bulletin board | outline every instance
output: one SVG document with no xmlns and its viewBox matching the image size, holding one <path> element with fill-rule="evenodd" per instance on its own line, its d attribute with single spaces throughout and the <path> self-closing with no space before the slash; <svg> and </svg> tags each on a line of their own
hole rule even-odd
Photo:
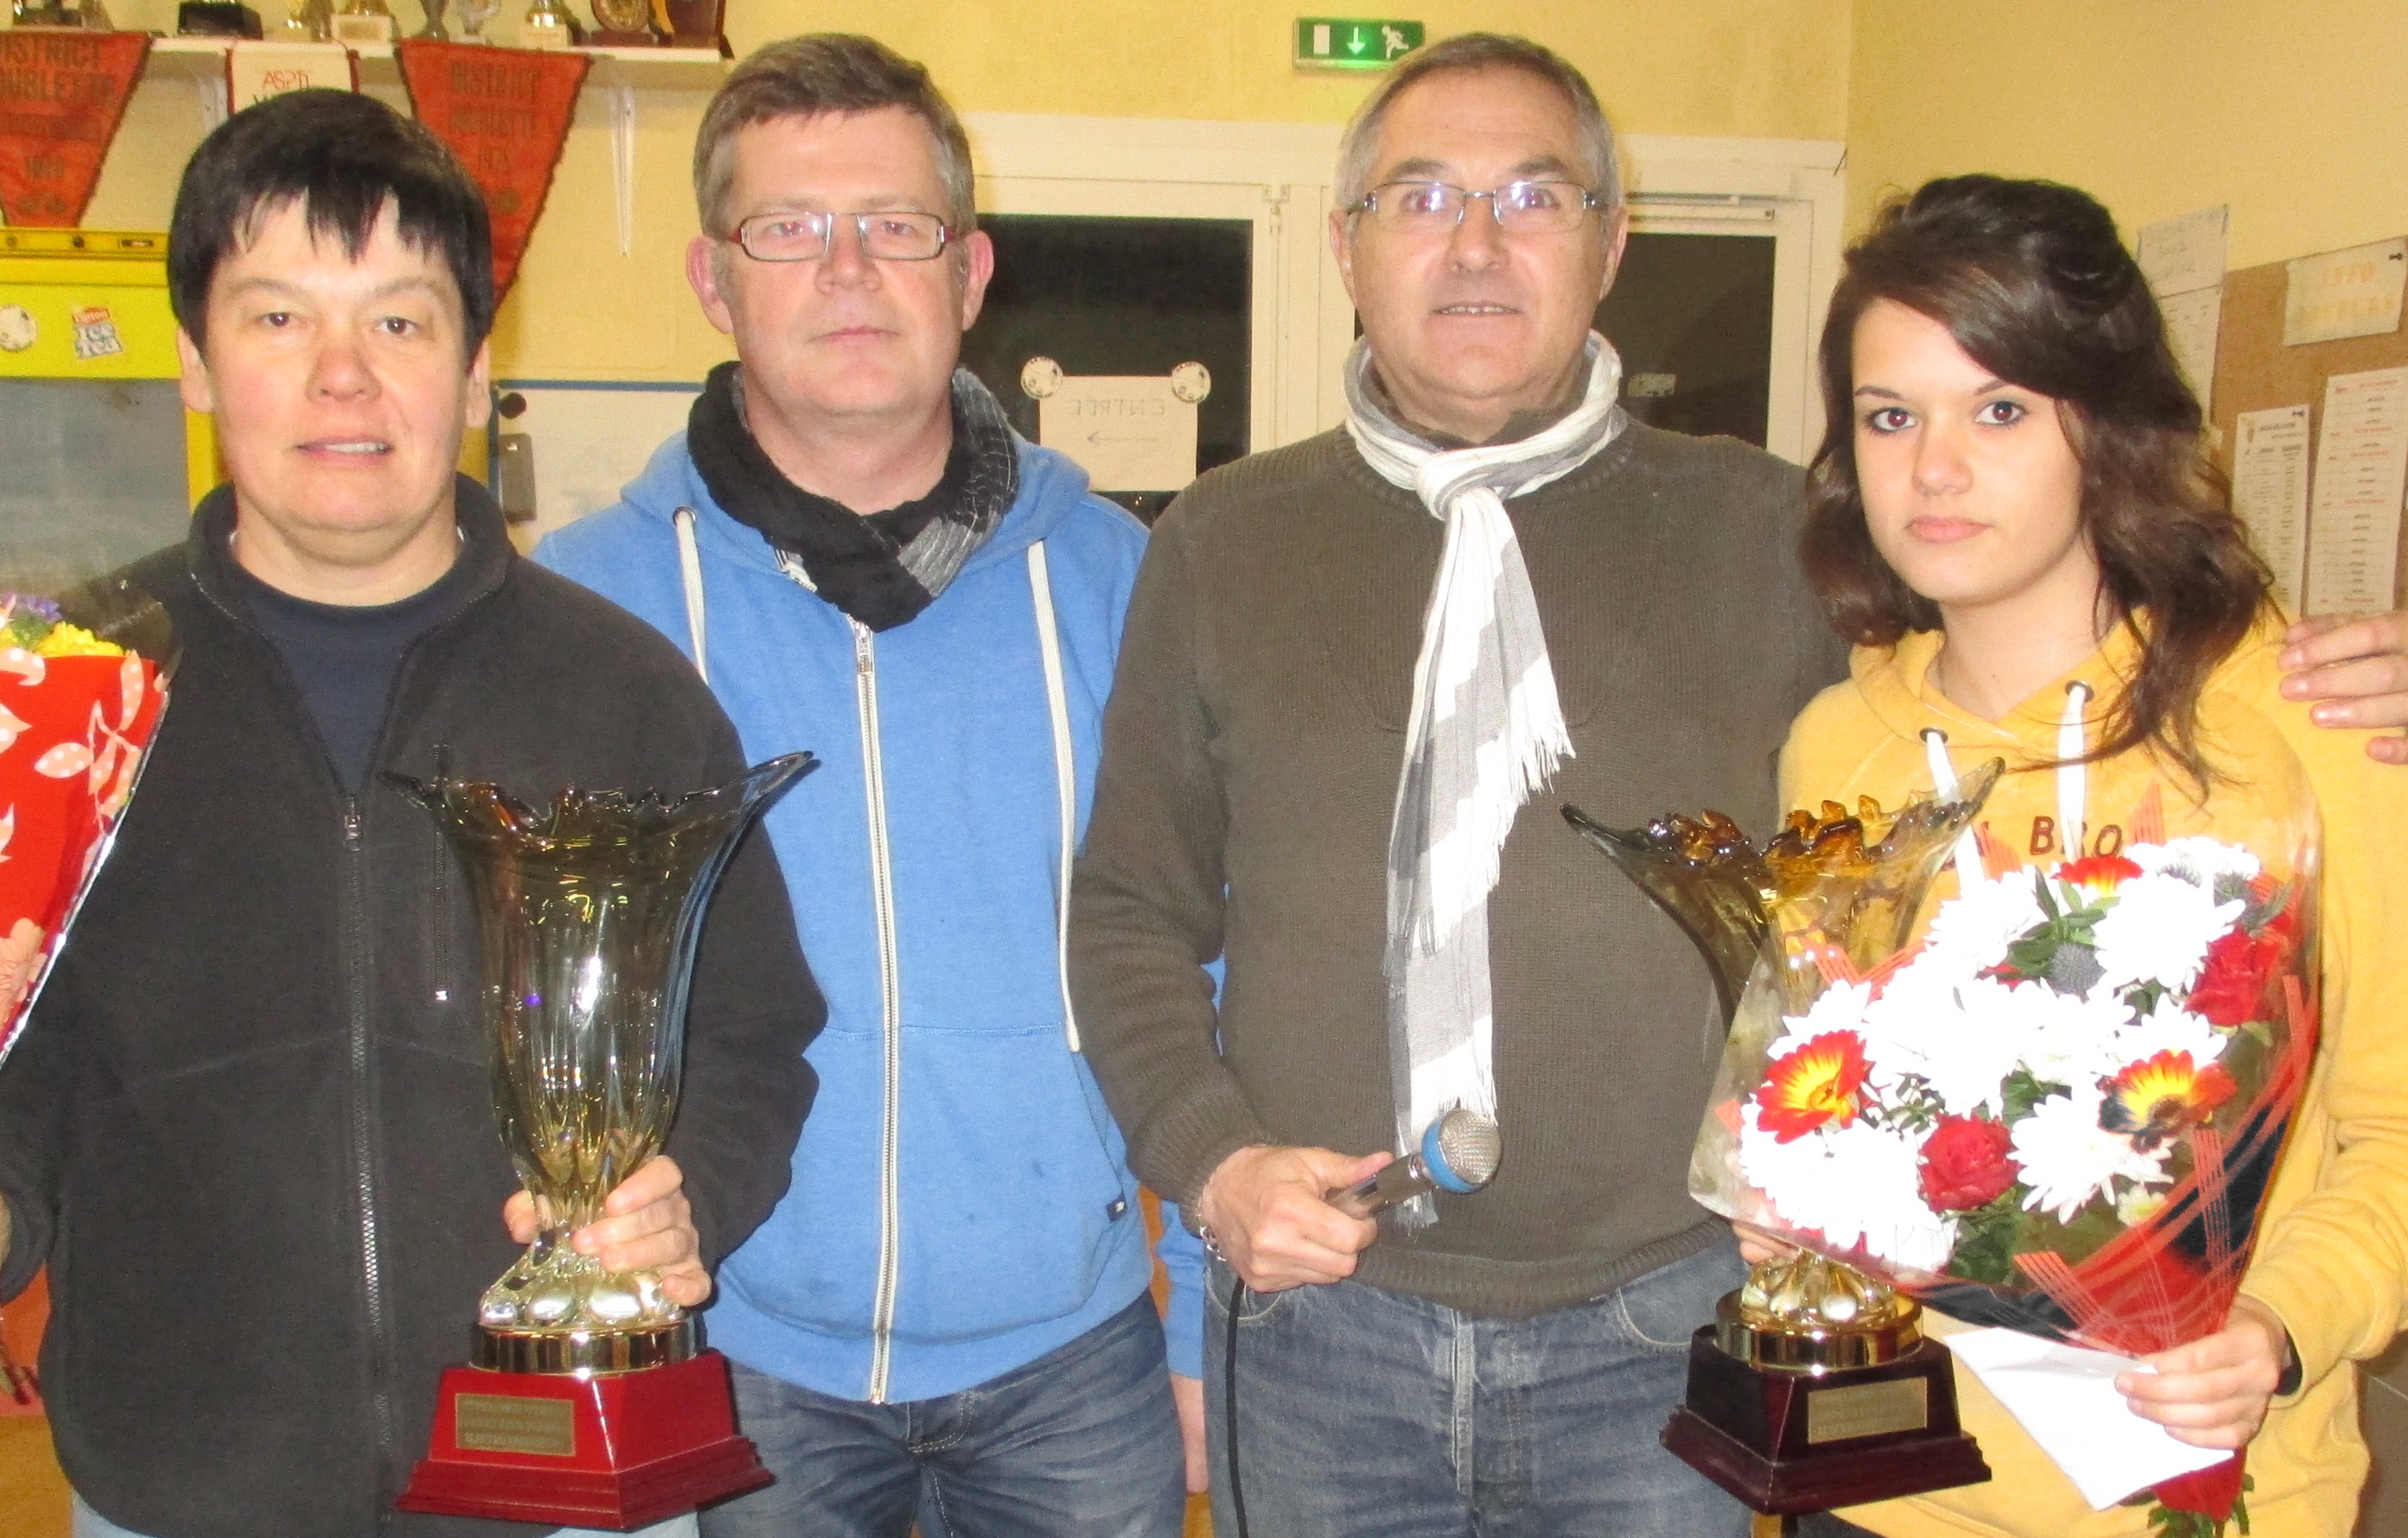
<svg viewBox="0 0 2408 1538">
<path fill-rule="evenodd" d="M 2291 346 L 2284 342 L 2288 263 L 2281 261 L 2227 273 L 2224 278 L 2211 413 L 2214 459 L 2228 474 L 2232 471 L 2237 418 L 2241 413 L 2301 405 L 2309 406 L 2315 441 L 2321 441 L 2327 381 L 2332 376 L 2408 365 L 2408 322 L 2395 333 Z M 2408 599 L 2408 548 L 2395 572 L 2394 607 Z M 2408 520 L 2403 520 L 2403 547 L 2408 547 Z"/>
</svg>

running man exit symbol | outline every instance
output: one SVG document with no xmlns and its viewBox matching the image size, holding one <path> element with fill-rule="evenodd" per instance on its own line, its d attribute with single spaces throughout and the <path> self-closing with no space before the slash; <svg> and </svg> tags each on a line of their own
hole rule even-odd
<svg viewBox="0 0 2408 1538">
<path fill-rule="evenodd" d="M 1340 18 L 1299 18 L 1294 37 L 1295 64 L 1299 68 L 1378 70 L 1423 44 L 1426 32 L 1423 22 L 1398 20 Z"/>
</svg>

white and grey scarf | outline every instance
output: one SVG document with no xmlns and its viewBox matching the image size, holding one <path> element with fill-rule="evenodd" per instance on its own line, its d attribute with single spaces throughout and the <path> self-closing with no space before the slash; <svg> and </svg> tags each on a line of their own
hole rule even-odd
<svg viewBox="0 0 2408 1538">
<path fill-rule="evenodd" d="M 1398 1153 L 1413 1152 L 1427 1126 L 1455 1104 L 1497 1116 L 1486 901 L 1498 877 L 1500 851 L 1519 809 L 1572 751 L 1532 590 L 1505 504 L 1578 469 L 1621 433 L 1627 420 L 1616 403 L 1622 365 L 1612 345 L 1591 333 L 1588 384 L 1579 406 L 1554 425 L 1517 442 L 1440 450 L 1392 419 L 1368 388 L 1371 357 L 1359 341 L 1346 366 L 1347 428 L 1367 463 L 1388 482 L 1412 491 L 1445 528 L 1442 553 L 1426 614 L 1389 846 L 1385 971 Z M 1436 1221 L 1435 1204 L 1425 1195 L 1400 1208 L 1399 1220 L 1415 1227 Z"/>
</svg>

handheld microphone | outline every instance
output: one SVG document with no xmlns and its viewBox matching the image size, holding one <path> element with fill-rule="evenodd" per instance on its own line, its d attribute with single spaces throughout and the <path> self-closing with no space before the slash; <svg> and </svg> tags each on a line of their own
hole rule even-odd
<svg viewBox="0 0 2408 1538">
<path fill-rule="evenodd" d="M 1352 1187 L 1332 1189 L 1324 1199 L 1350 1216 L 1368 1219 L 1423 1193 L 1439 1189 L 1454 1194 L 1470 1194 L 1492 1181 L 1501 1158 L 1501 1134 L 1494 1119 L 1458 1105 L 1435 1120 L 1425 1132 L 1419 1151 L 1381 1168 L 1374 1175 Z"/>
</svg>

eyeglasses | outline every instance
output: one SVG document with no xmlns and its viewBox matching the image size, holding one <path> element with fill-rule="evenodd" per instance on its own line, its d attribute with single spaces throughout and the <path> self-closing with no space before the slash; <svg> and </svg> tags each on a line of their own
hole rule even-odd
<svg viewBox="0 0 2408 1538">
<path fill-rule="evenodd" d="M 1381 227 L 1405 235 L 1435 234 L 1459 227 L 1473 201 L 1486 199 L 1497 223 L 1508 234 L 1552 234 L 1571 231 L 1602 205 L 1597 194 L 1579 184 L 1564 180 L 1524 179 L 1480 192 L 1435 180 L 1396 180 L 1375 187 L 1347 212 L 1369 215 Z"/>
<path fill-rule="evenodd" d="M 851 220 L 868 258 L 889 261 L 925 261 L 939 256 L 948 246 L 952 231 L 942 219 L 933 214 L 905 211 L 836 213 L 805 211 L 780 211 L 752 216 L 740 222 L 728 239 L 755 260 L 770 263 L 816 260 L 830 250 L 837 221 Z"/>
</svg>

